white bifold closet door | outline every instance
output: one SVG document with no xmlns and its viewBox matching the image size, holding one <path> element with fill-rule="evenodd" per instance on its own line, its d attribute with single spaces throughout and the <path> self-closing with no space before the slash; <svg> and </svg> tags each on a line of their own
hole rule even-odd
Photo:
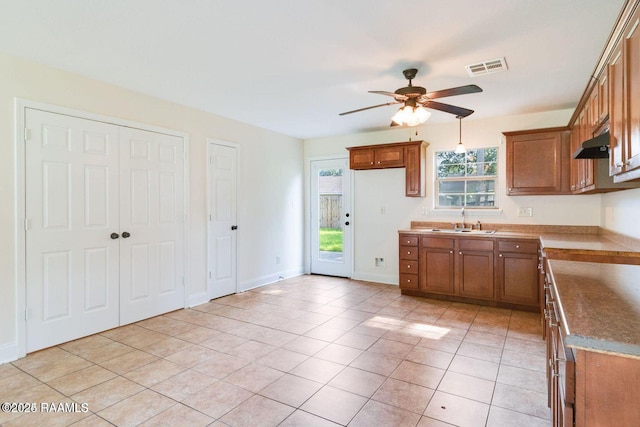
<svg viewBox="0 0 640 427">
<path fill-rule="evenodd" d="M 128 128 L 120 128 L 120 137 L 120 324 L 126 324 L 184 307 L 183 234 L 184 208 L 183 203 L 183 138 Z"/>
<path fill-rule="evenodd" d="M 184 307 L 183 266 L 183 171 L 183 138 L 128 128 L 86 119 L 27 108 L 25 122 L 30 137 L 26 143 L 26 207 L 26 351 L 30 352 L 176 309 Z"/>
</svg>

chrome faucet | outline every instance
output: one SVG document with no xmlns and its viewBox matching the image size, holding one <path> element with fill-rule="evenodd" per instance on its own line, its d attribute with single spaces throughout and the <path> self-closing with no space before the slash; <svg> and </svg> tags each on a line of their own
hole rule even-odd
<svg viewBox="0 0 640 427">
<path fill-rule="evenodd" d="M 465 209 L 463 206 L 461 210 L 462 219 L 461 228 L 464 229 L 465 227 Z"/>
</svg>

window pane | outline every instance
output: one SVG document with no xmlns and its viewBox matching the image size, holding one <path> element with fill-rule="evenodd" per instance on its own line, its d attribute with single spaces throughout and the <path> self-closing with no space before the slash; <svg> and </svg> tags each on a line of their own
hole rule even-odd
<svg viewBox="0 0 640 427">
<path fill-rule="evenodd" d="M 462 204 L 464 197 L 463 195 L 446 195 L 440 194 L 439 197 L 439 206 L 441 207 L 456 206 L 462 206 Z"/>
<path fill-rule="evenodd" d="M 497 162 L 498 158 L 498 149 L 494 147 L 495 148 L 487 148 L 483 150 L 484 154 L 484 160 L 480 160 L 482 161 L 487 162 Z"/>
<path fill-rule="evenodd" d="M 448 193 L 465 193 L 465 181 L 439 181 L 439 193 L 443 194 Z"/>
<path fill-rule="evenodd" d="M 467 193 L 495 193 L 495 180 L 468 180 L 467 183 Z"/>
<path fill-rule="evenodd" d="M 437 152 L 436 155 L 438 175 L 438 178 L 455 177 L 459 177 L 464 176 L 464 172 L 465 154 L 458 154 L 452 151 L 447 152 Z"/>
<path fill-rule="evenodd" d="M 463 164 L 442 164 L 438 166 L 438 178 L 456 177 L 460 177 L 464 176 L 465 168 Z"/>
<path fill-rule="evenodd" d="M 475 195 L 466 195 L 466 206 L 471 207 L 495 207 L 495 196 L 492 194 L 477 194 Z"/>
<path fill-rule="evenodd" d="M 478 174 L 478 167 L 476 163 L 470 163 L 466 165 L 466 172 L 467 176 L 474 176 Z"/>
<path fill-rule="evenodd" d="M 495 162 L 492 162 L 488 163 L 482 163 L 478 164 L 478 169 L 482 169 L 483 171 L 483 175 L 488 176 L 496 176 L 497 174 L 497 163 Z"/>
</svg>

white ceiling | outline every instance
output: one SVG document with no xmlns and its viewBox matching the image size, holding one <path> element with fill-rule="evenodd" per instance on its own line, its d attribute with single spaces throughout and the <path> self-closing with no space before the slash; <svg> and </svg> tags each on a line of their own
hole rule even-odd
<svg viewBox="0 0 640 427">
<path fill-rule="evenodd" d="M 0 51 L 299 138 L 308 138 L 387 128 L 398 106 L 388 106 L 340 117 L 337 113 L 391 101 L 387 96 L 366 93 L 370 90 L 392 91 L 407 84 L 401 70 L 412 67 L 420 69 L 414 83 L 430 91 L 477 83 L 485 92 L 440 99 L 444 102 L 475 110 L 470 119 L 576 107 L 625 0 L 193 0 L 0 0 Z M 505 56 L 509 71 L 470 78 L 463 66 Z M 454 121 L 454 115 L 435 111 L 427 123 Z"/>
</svg>

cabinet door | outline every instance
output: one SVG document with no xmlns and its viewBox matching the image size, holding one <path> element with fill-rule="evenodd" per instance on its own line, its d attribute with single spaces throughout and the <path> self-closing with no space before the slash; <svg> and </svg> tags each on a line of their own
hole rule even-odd
<svg viewBox="0 0 640 427">
<path fill-rule="evenodd" d="M 424 168 L 422 164 L 421 145 L 405 146 L 405 179 L 406 191 L 405 195 L 408 197 L 425 197 Z"/>
<path fill-rule="evenodd" d="M 624 168 L 625 172 L 636 169 L 640 167 L 640 30 L 639 26 L 640 22 L 640 12 L 636 12 L 630 25 L 631 29 L 626 35 L 624 53 L 625 57 L 624 59 L 626 67 L 624 73 L 626 89 L 625 100 L 627 103 L 626 109 L 627 117 L 626 116 L 627 127 L 625 148 L 623 156 Z"/>
<path fill-rule="evenodd" d="M 570 161 L 570 188 L 572 192 L 576 192 L 580 189 L 579 186 L 580 169 L 581 159 L 573 159 L 573 157 Z M 572 129 L 570 137 L 571 139 L 570 148 L 571 146 L 570 152 L 572 153 L 576 151 L 581 143 L 580 119 L 578 119 Z"/>
<path fill-rule="evenodd" d="M 420 271 L 419 278 L 421 291 L 439 293 L 453 295 L 454 291 L 454 250 L 445 248 L 427 248 L 421 247 L 419 257 L 420 257 L 419 264 Z"/>
<path fill-rule="evenodd" d="M 457 260 L 457 272 L 456 279 L 458 293 L 460 296 L 483 299 L 493 299 L 494 293 L 494 255 L 493 251 L 471 251 L 459 250 Z"/>
<path fill-rule="evenodd" d="M 598 88 L 600 83 L 596 82 L 596 86 L 594 86 L 588 101 L 588 117 L 589 133 L 592 133 L 598 125 L 600 116 L 599 105 L 600 107 L 599 96 L 599 92 Z"/>
<path fill-rule="evenodd" d="M 604 68 L 599 77 L 598 82 L 598 107 L 599 113 L 598 122 L 602 123 L 609 113 L 608 106 L 609 89 L 608 76 L 607 68 Z"/>
<path fill-rule="evenodd" d="M 350 168 L 355 170 L 360 169 L 370 169 L 376 167 L 374 162 L 375 158 L 375 152 L 373 148 L 354 148 L 356 147 L 350 149 Z"/>
<path fill-rule="evenodd" d="M 404 146 L 392 146 L 390 147 L 375 148 L 375 163 L 376 167 L 380 167 L 384 168 L 389 167 L 404 167 Z"/>
<path fill-rule="evenodd" d="M 498 299 L 503 302 L 521 304 L 534 306 L 538 306 L 539 302 L 538 275 L 538 264 L 539 260 L 537 254 L 515 253 L 506 252 L 498 254 L 498 261 L 497 265 L 498 271 Z"/>
<path fill-rule="evenodd" d="M 507 134 L 507 195 L 529 195 L 570 194 L 569 175 L 569 131 L 558 130 L 546 132 L 519 133 L 515 135 Z"/>
<path fill-rule="evenodd" d="M 620 44 L 614 51 L 612 58 L 613 58 L 608 67 L 609 91 L 610 136 L 610 175 L 615 175 L 622 172 L 623 160 L 623 151 L 625 142 L 624 111 L 624 88 L 623 84 L 624 66 L 624 58 L 622 54 L 622 48 Z"/>
</svg>

